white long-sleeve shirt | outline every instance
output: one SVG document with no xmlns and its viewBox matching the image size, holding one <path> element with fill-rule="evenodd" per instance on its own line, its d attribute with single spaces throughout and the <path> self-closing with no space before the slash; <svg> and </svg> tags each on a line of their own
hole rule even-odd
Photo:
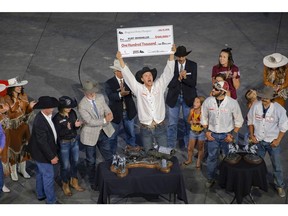
<svg viewBox="0 0 288 216">
<path fill-rule="evenodd" d="M 218 108 L 217 101 L 216 103 L 216 98 L 212 96 L 209 96 L 204 102 L 201 107 L 201 117 L 200 121 L 202 125 L 208 125 L 208 129 L 213 132 L 218 133 L 227 133 L 234 129 L 234 127 L 236 127 L 241 128 L 244 121 L 240 107 L 237 101 L 232 98 L 228 96 L 226 96 Z"/>
<path fill-rule="evenodd" d="M 266 113 L 265 118 L 263 118 L 263 109 L 262 102 L 258 101 L 251 107 L 248 113 L 248 126 L 253 124 L 254 128 L 254 135 L 258 141 L 272 142 L 272 141 L 278 137 L 280 131 L 284 133 L 288 130 L 288 119 L 286 113 L 286 111 L 280 104 L 276 103 L 271 103 L 269 108 Z"/>
<path fill-rule="evenodd" d="M 164 94 L 167 87 L 174 75 L 174 71 L 175 61 L 170 61 L 168 60 L 163 72 L 159 78 L 155 80 L 152 86 L 151 91 L 148 90 L 145 85 L 138 82 L 135 77 L 130 70 L 126 65 L 122 70 L 122 74 L 124 78 L 126 83 L 137 98 L 137 104 L 138 116 L 140 123 L 148 125 L 152 124 L 153 119 L 157 123 L 162 122 L 165 118 L 165 103 Z"/>
</svg>

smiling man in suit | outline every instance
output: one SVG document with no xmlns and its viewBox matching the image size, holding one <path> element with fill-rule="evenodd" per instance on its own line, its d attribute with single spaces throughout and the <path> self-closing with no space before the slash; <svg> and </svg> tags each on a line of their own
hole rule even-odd
<svg viewBox="0 0 288 216">
<path fill-rule="evenodd" d="M 85 145 L 86 157 L 86 162 L 89 179 L 90 184 L 92 189 L 95 189 L 95 176 L 96 154 L 96 144 L 101 154 L 106 161 L 112 159 L 112 154 L 110 148 L 109 139 L 115 131 L 111 123 L 113 119 L 113 115 L 110 109 L 106 103 L 103 95 L 96 93 L 98 90 L 96 84 L 90 81 L 86 81 L 83 85 L 83 91 L 85 95 L 78 105 L 78 110 L 81 117 L 83 121 L 80 137 L 81 142 Z"/>
<path fill-rule="evenodd" d="M 41 110 L 36 116 L 33 123 L 32 132 L 28 147 L 32 157 L 35 161 L 37 167 L 36 172 L 36 192 L 38 200 L 41 201 L 46 199 L 46 204 L 53 204 L 57 203 L 55 191 L 54 186 L 54 165 L 58 164 L 57 147 L 57 134 L 53 123 L 51 117 L 52 117 L 53 109 L 58 106 L 58 101 L 56 98 L 47 96 L 41 96 L 33 108 L 34 109 L 39 109 Z"/>
<path fill-rule="evenodd" d="M 135 118 L 137 112 L 134 100 L 133 101 L 132 93 L 130 89 L 125 82 L 122 75 L 120 63 L 118 59 L 114 59 L 114 65 L 109 67 L 114 70 L 114 76 L 105 82 L 105 90 L 107 95 L 109 99 L 109 106 L 113 113 L 114 118 L 112 122 L 115 132 L 109 140 L 112 154 L 116 154 L 117 146 L 117 140 L 120 129 L 122 122 L 125 135 L 126 135 L 125 140 L 127 147 L 135 147 L 136 145 L 135 141 L 136 141 L 134 126 Z"/>
</svg>

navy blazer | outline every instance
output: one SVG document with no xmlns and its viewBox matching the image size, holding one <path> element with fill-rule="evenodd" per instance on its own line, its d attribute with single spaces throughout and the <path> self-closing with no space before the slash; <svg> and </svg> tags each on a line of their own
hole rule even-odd
<svg viewBox="0 0 288 216">
<path fill-rule="evenodd" d="M 168 86 L 168 91 L 166 99 L 166 103 L 168 106 L 172 108 L 176 105 L 178 97 L 180 93 L 182 87 L 183 98 L 187 106 L 192 107 L 195 97 L 197 97 L 197 91 L 196 87 L 197 79 L 197 63 L 194 62 L 190 60 L 186 59 L 185 69 L 187 73 L 191 73 L 191 75 L 187 75 L 187 79 L 182 79 L 182 83 L 178 80 L 179 74 L 178 62 L 176 59 L 175 62 L 174 77 L 173 77 Z"/>
<path fill-rule="evenodd" d="M 41 112 L 39 112 L 36 116 L 33 123 L 32 132 L 28 146 L 28 148 L 30 152 L 33 159 L 38 162 L 45 163 L 51 163 L 51 161 L 56 155 L 57 157 L 57 147 L 53 133 L 52 129 L 49 124 L 48 122 Z"/>
<path fill-rule="evenodd" d="M 124 81 L 124 84 L 125 90 L 130 91 L 128 95 L 121 98 L 119 97 L 120 87 L 120 86 L 116 77 L 115 76 L 110 79 L 106 81 L 105 90 L 107 96 L 109 100 L 109 107 L 111 110 L 113 114 L 113 118 L 112 122 L 119 124 L 122 121 L 123 117 L 123 100 L 125 101 L 127 114 L 129 120 L 133 119 L 136 116 L 137 112 L 136 108 L 135 103 L 132 97 L 132 93 L 130 89 Z"/>
</svg>

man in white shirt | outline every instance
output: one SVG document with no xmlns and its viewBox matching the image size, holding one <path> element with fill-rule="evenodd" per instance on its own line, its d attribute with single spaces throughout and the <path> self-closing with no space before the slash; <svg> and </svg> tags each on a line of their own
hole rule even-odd
<svg viewBox="0 0 288 216">
<path fill-rule="evenodd" d="M 225 155 L 229 154 L 228 153 L 228 149 L 229 143 L 233 143 L 233 139 L 237 139 L 237 135 L 239 130 L 242 126 L 244 119 L 243 119 L 240 107 L 237 101 L 230 97 L 226 95 L 226 94 L 229 89 L 229 84 L 225 81 L 220 81 L 213 84 L 212 96 L 207 98 L 202 105 L 201 110 L 201 124 L 203 125 L 205 133 L 207 140 L 208 154 L 207 163 L 207 176 L 208 180 L 205 187 L 209 188 L 212 187 L 215 182 L 215 178 L 217 167 L 220 147 Z"/>
<path fill-rule="evenodd" d="M 273 88 L 269 86 L 265 86 L 262 90 L 257 92 L 257 96 L 261 98 L 261 101 L 256 102 L 251 108 L 248 113 L 248 123 L 250 135 L 250 140 L 258 147 L 257 152 L 263 159 L 268 151 L 273 167 L 273 171 L 274 181 L 279 197 L 285 197 L 285 194 L 282 167 L 280 157 L 280 143 L 284 135 L 288 128 L 288 119 L 286 114 L 286 110 L 279 104 L 276 102 L 272 102 L 275 97 Z"/>
<path fill-rule="evenodd" d="M 120 62 L 122 74 L 127 84 L 132 91 L 136 95 L 137 100 L 138 117 L 141 125 L 140 130 L 142 141 L 144 147 L 146 152 L 152 148 L 153 148 L 153 142 L 154 144 L 167 147 L 167 137 L 166 126 L 164 122 L 165 116 L 165 103 L 164 94 L 166 89 L 174 74 L 175 61 L 174 60 L 174 53 L 176 49 L 175 45 L 173 45 L 172 50 L 163 73 L 162 74 L 159 79 L 155 80 L 157 75 L 157 69 L 151 69 L 148 67 L 144 67 L 136 73 L 135 78 L 130 70 L 125 64 L 119 51 L 117 52 L 116 57 Z"/>
</svg>

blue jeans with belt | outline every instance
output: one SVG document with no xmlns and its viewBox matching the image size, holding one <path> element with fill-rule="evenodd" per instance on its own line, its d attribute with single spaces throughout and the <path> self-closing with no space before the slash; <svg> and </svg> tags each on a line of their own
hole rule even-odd
<svg viewBox="0 0 288 216">
<path fill-rule="evenodd" d="M 212 137 L 216 140 L 211 141 L 207 140 L 208 153 L 207 164 L 207 178 L 213 180 L 211 179 L 215 179 L 216 172 L 218 164 L 218 159 L 220 154 L 220 150 L 221 148 L 225 156 L 226 154 L 227 156 L 229 149 L 229 143 L 225 142 L 224 140 L 226 137 L 228 133 L 216 133 L 212 132 Z"/>
<path fill-rule="evenodd" d="M 134 127 L 135 118 L 134 118 L 130 120 L 128 118 L 127 113 L 125 110 L 123 113 L 123 117 L 122 121 L 118 124 L 113 122 L 111 122 L 115 130 L 115 131 L 111 137 L 109 138 L 110 146 L 112 154 L 116 154 L 117 146 L 118 143 L 117 140 L 120 130 L 121 126 L 121 122 L 123 124 L 123 128 L 126 136 L 125 138 L 126 144 L 130 145 L 131 146 L 136 146 L 136 142 L 135 144 L 136 139 Z"/>
<path fill-rule="evenodd" d="M 47 204 L 54 204 L 56 201 L 56 196 L 54 186 L 54 168 L 52 164 L 48 163 L 41 163 L 36 161 L 36 167 L 37 165 L 36 174 L 36 191 L 37 197 L 38 199 L 45 198 L 46 196 L 47 199 L 46 200 Z"/>
<path fill-rule="evenodd" d="M 64 141 L 60 142 L 60 155 L 61 173 L 60 171 L 62 181 L 66 183 L 68 182 L 70 178 L 77 178 L 77 168 L 79 156 L 79 141 L 77 136 L 76 138 L 72 139 L 69 141 Z"/>
<path fill-rule="evenodd" d="M 185 147 L 187 148 L 189 143 L 189 139 L 190 127 L 189 123 L 187 121 L 189 115 L 190 109 L 190 107 L 186 105 L 182 95 L 179 95 L 177 101 L 176 105 L 172 108 L 168 107 L 168 117 L 169 121 L 167 130 L 168 142 L 168 147 L 175 148 L 176 146 L 177 138 L 178 122 L 180 113 L 180 109 L 182 106 L 182 110 L 184 123 L 183 131 L 184 129 L 184 139 Z"/>
<path fill-rule="evenodd" d="M 140 130 L 141 135 L 142 143 L 146 152 L 151 149 L 153 148 L 153 143 L 158 144 L 156 145 L 167 147 L 167 132 L 165 123 L 163 121 L 163 123 L 156 125 L 155 128 L 149 128 L 145 126 L 141 125 Z"/>
<path fill-rule="evenodd" d="M 276 187 L 280 188 L 284 188 L 285 185 L 283 179 L 283 174 L 281 162 L 280 157 L 280 148 L 279 144 L 277 147 L 271 147 L 270 144 L 271 144 L 270 142 L 260 141 L 257 145 L 258 149 L 257 150 L 258 155 L 262 157 L 264 159 L 266 152 L 269 154 L 271 162 L 272 162 L 273 170 L 274 184 L 275 182 Z"/>
</svg>

